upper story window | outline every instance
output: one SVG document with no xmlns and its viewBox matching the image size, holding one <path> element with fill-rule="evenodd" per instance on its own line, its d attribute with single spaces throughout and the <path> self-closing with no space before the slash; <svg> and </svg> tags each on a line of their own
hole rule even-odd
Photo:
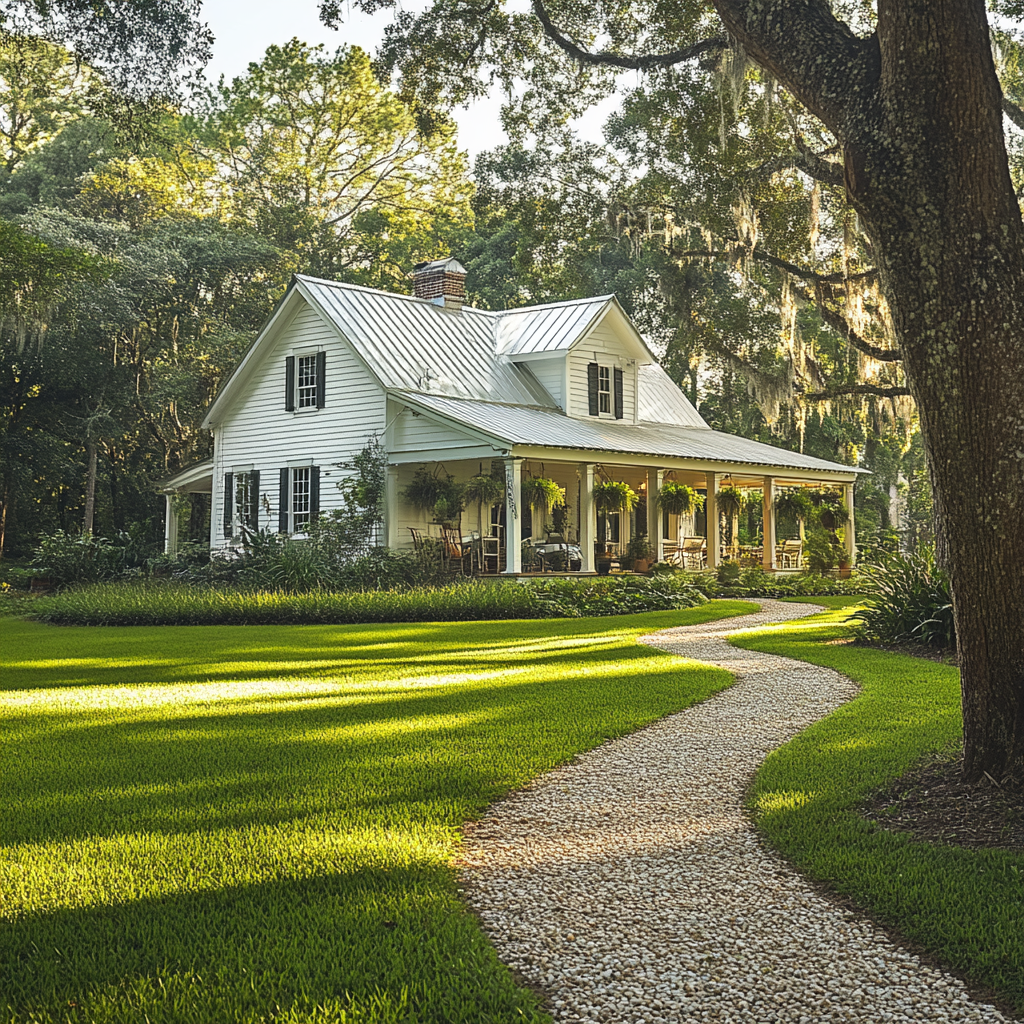
<svg viewBox="0 0 1024 1024">
<path fill-rule="evenodd" d="M 285 411 L 321 409 L 325 407 L 326 381 L 326 353 L 321 351 L 285 357 Z"/>
<path fill-rule="evenodd" d="M 604 414 L 611 413 L 611 368 L 606 366 L 599 366 L 598 383 L 599 412 Z"/>
<path fill-rule="evenodd" d="M 624 415 L 624 374 L 622 368 L 615 366 L 610 367 L 593 362 L 588 364 L 588 411 L 591 416 L 613 416 L 617 419 L 622 419 Z"/>
<path fill-rule="evenodd" d="M 317 407 L 317 391 L 316 354 L 297 357 L 297 408 L 306 408 Z"/>
</svg>

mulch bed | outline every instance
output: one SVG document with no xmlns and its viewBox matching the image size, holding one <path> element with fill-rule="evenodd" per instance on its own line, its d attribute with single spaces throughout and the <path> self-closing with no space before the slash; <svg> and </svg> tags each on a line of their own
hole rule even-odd
<svg viewBox="0 0 1024 1024">
<path fill-rule="evenodd" d="M 962 756 L 947 754 L 936 757 L 904 775 L 866 805 L 863 812 L 868 819 L 887 829 L 907 833 L 915 839 L 972 849 L 995 848 L 1024 852 L 1024 789 L 984 777 L 981 782 L 971 785 L 964 782 L 961 776 Z"/>
</svg>

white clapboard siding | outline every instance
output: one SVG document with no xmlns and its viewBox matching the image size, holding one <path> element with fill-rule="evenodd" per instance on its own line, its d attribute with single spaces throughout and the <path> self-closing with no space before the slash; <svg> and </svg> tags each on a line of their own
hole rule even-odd
<svg viewBox="0 0 1024 1024">
<path fill-rule="evenodd" d="M 564 409 L 565 355 L 561 353 L 557 358 L 540 360 L 532 360 L 528 363 L 529 368 L 558 405 Z"/>
<path fill-rule="evenodd" d="M 363 448 L 372 434 L 384 435 L 386 402 L 384 392 L 346 343 L 307 305 L 303 305 L 277 336 L 246 385 L 244 392 L 236 396 L 230 414 L 216 430 L 214 486 L 211 536 L 214 547 L 230 543 L 223 535 L 223 476 L 237 467 L 250 467 L 260 472 L 261 504 L 259 526 L 278 529 L 279 470 L 303 459 L 321 467 L 320 508 L 325 511 L 341 505 L 337 484 L 343 474 L 336 464 L 346 461 Z M 288 355 L 319 348 L 326 351 L 325 408 L 290 411 L 285 410 L 285 360 Z"/>
<path fill-rule="evenodd" d="M 568 356 L 570 388 L 568 415 L 584 419 L 589 418 L 588 383 L 588 364 L 594 362 L 611 367 L 619 367 L 623 372 L 623 423 L 636 423 L 636 398 L 637 378 L 635 362 L 631 363 L 626 348 L 614 331 L 607 326 L 607 321 L 603 321 L 573 348 Z M 614 418 L 612 414 L 602 418 Z M 614 392 L 612 406 L 614 410 Z"/>
<path fill-rule="evenodd" d="M 462 449 L 468 446 L 476 446 L 481 443 L 479 439 L 464 432 L 455 423 L 444 423 L 414 412 L 407 408 L 392 417 L 388 433 L 388 451 L 395 453 L 452 449 Z M 396 408 L 393 402 L 392 409 Z"/>
</svg>

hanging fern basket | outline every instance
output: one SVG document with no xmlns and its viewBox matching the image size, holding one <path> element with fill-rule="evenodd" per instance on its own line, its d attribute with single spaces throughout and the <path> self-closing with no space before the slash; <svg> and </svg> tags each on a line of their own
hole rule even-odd
<svg viewBox="0 0 1024 1024">
<path fill-rule="evenodd" d="M 685 484 L 670 481 L 663 484 L 658 495 L 658 503 L 662 510 L 672 515 L 687 515 L 704 507 L 704 499 L 694 489 Z"/>
<path fill-rule="evenodd" d="M 597 511 L 602 513 L 625 512 L 633 510 L 638 503 L 639 497 L 628 484 L 620 481 L 609 481 L 595 485 L 593 492 L 594 503 Z"/>
</svg>

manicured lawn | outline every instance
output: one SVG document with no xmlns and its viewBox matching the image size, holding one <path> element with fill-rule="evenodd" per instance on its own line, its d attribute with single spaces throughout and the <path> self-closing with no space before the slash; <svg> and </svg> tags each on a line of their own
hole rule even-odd
<svg viewBox="0 0 1024 1024">
<path fill-rule="evenodd" d="M 837 669 L 863 686 L 863 694 L 771 755 L 758 775 L 749 799 L 762 834 L 800 869 L 863 906 L 964 975 L 995 990 L 1024 1012 L 1024 855 L 993 850 L 974 851 L 916 841 L 876 827 L 858 814 L 858 805 L 927 754 L 947 748 L 961 738 L 958 670 L 916 658 L 828 643 L 849 635 L 839 598 L 832 600 L 834 610 L 816 618 L 768 628 L 736 641 L 743 648 L 779 654 Z"/>
<path fill-rule="evenodd" d="M 462 824 L 504 793 L 586 749 L 705 698 L 730 683 L 729 675 L 636 645 L 640 632 L 754 610 L 748 603 L 718 602 L 685 611 L 599 619 L 369 626 L 60 628 L 11 619 L 0 622 L 4 747 L 0 766 L 0 1002 L 5 1020 L 23 1022 L 274 1022 L 351 1024 L 392 1021 L 409 1024 L 543 1020 L 532 994 L 516 986 L 458 900 L 453 865 Z"/>
</svg>

